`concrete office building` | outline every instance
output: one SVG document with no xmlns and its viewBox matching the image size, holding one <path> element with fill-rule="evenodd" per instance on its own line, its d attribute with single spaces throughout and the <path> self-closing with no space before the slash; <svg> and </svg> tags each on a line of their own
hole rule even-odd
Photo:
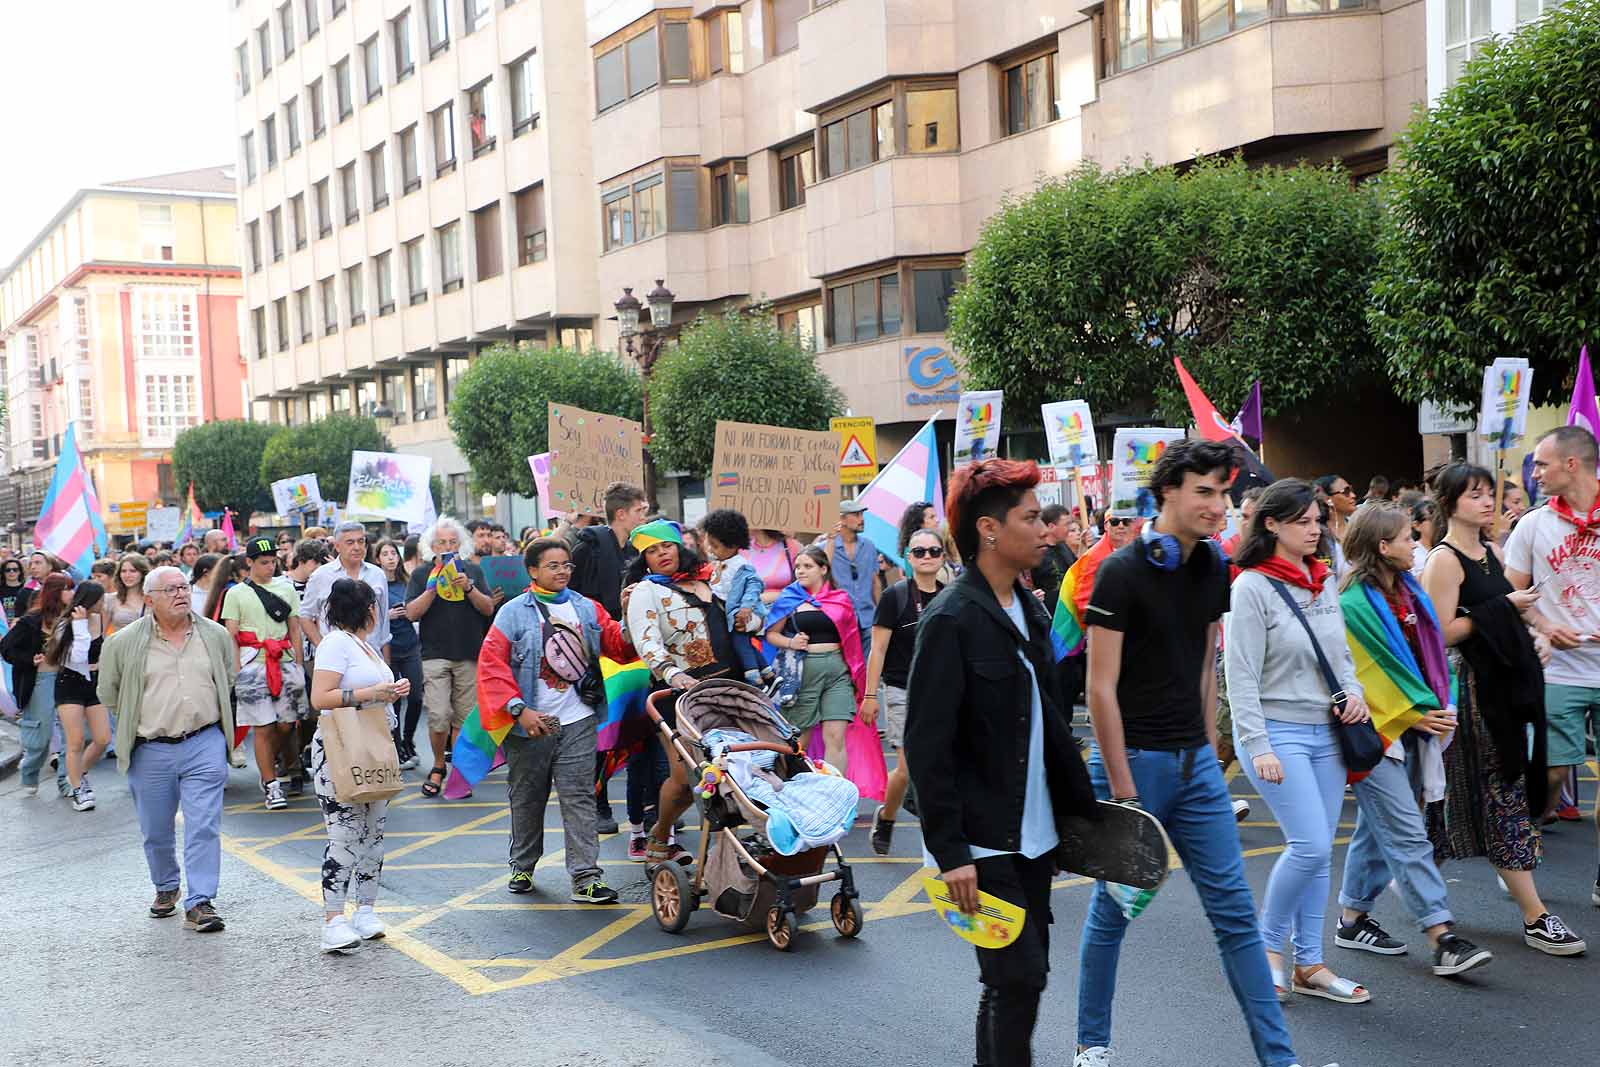
<svg viewBox="0 0 1600 1067">
<path fill-rule="evenodd" d="M 441 419 L 451 377 L 479 345 L 506 337 L 618 346 L 612 304 L 628 286 L 641 298 L 661 277 L 675 294 L 677 323 L 700 311 L 759 300 L 814 344 L 856 414 L 876 417 L 885 454 L 941 405 L 949 412 L 961 385 L 945 341 L 946 305 L 983 223 L 1007 197 L 1087 160 L 1181 162 L 1200 154 L 1239 151 L 1258 161 L 1342 158 L 1357 177 L 1384 169 L 1394 135 L 1427 92 L 1423 0 L 1117 0 L 1084 8 L 1081 0 L 592 0 L 352 0 L 241 0 L 234 23 L 240 73 L 241 220 L 262 267 L 245 275 L 254 342 L 252 385 L 274 419 L 296 421 L 342 405 L 405 411 L 395 441 L 435 455 L 437 470 L 465 471 Z"/>
</svg>

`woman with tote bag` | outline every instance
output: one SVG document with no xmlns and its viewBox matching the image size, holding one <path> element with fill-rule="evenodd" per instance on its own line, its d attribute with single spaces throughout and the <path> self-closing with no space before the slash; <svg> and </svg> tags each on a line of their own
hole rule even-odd
<svg viewBox="0 0 1600 1067">
<path fill-rule="evenodd" d="M 339 952 L 359 947 L 360 941 L 384 937 L 385 928 L 373 910 L 383 858 L 383 835 L 389 798 L 351 804 L 340 799 L 330 774 L 325 732 L 331 727 L 331 715 L 321 715 L 312 747 L 312 773 L 328 836 L 322 869 L 325 919 L 321 937 L 322 952 Z M 320 712 L 382 704 L 387 721 L 381 728 L 383 741 L 392 749 L 396 718 L 393 703 L 409 694 L 410 682 L 396 679 L 380 653 L 365 640 L 376 622 L 374 593 L 364 582 L 341 578 L 333 583 L 326 604 L 328 631 L 318 649 L 312 685 L 312 706 Z M 346 920 L 344 903 L 352 891 L 357 901 L 354 916 Z M 341 712 L 339 731 L 342 737 L 348 716 Z M 398 758 L 392 762 L 398 787 Z"/>
</svg>

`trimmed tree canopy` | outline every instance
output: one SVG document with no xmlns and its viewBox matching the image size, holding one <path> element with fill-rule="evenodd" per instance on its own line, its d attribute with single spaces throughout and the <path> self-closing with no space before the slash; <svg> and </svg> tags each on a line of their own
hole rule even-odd
<svg viewBox="0 0 1600 1067">
<path fill-rule="evenodd" d="M 713 459 L 716 420 L 722 419 L 808 430 L 826 430 L 830 419 L 843 411 L 844 395 L 818 367 L 815 354 L 794 335 L 779 330 L 769 309 L 760 307 L 713 317 L 700 316 L 684 330 L 676 345 L 665 351 L 654 368 L 650 388 L 652 423 L 651 452 L 658 471 L 683 471 L 699 477 L 709 472 Z"/>
<path fill-rule="evenodd" d="M 1170 362 L 1178 355 L 1221 409 L 1242 400 L 1253 380 L 1262 377 L 1268 414 L 1382 372 L 1363 316 L 1374 265 L 1379 212 L 1372 190 L 1354 187 L 1339 167 L 1249 168 L 1241 160 L 1206 159 L 1179 176 L 1171 167 L 1107 173 L 1090 164 L 1006 205 L 988 221 L 969 259 L 966 282 L 951 302 L 949 338 L 965 371 L 965 387 L 1005 389 L 1008 411 L 1036 411 L 1039 403 L 1081 397 L 1097 412 L 1142 410 L 1152 403 L 1163 416 L 1188 422 L 1189 414 Z"/>
<path fill-rule="evenodd" d="M 483 492 L 531 495 L 534 486 L 527 458 L 548 449 L 548 404 L 552 401 L 634 420 L 642 419 L 642 392 L 638 376 L 613 354 L 499 345 L 486 349 L 459 379 L 447 419 L 457 444 L 471 466 L 476 487 Z"/>
<path fill-rule="evenodd" d="M 358 450 L 387 452 L 393 449 L 372 418 L 338 412 L 315 422 L 283 428 L 268 444 L 258 466 L 261 483 L 269 486 L 272 481 L 308 473 L 316 473 L 322 498 L 329 501 L 342 502 L 347 500 L 351 453 Z"/>
<path fill-rule="evenodd" d="M 282 428 L 271 424 L 241 420 L 226 420 L 201 424 L 184 430 L 176 437 L 172 451 L 173 479 L 179 493 L 186 498 L 188 483 L 193 482 L 197 502 L 203 509 L 213 511 L 227 507 L 245 517 L 257 510 L 271 510 L 271 499 L 261 480 L 262 458 L 269 442 Z"/>
<path fill-rule="evenodd" d="M 1491 40 L 1431 111 L 1420 113 L 1397 143 L 1400 161 L 1389 180 L 1391 222 L 1384 236 L 1371 320 L 1389 359 L 1396 390 L 1409 399 L 1467 402 L 1478 396 L 1483 367 L 1499 356 L 1525 356 L 1533 367 L 1533 402 L 1565 400 L 1572 365 L 1600 316 L 1600 0 L 1572 0 L 1506 40 Z"/>
</svg>

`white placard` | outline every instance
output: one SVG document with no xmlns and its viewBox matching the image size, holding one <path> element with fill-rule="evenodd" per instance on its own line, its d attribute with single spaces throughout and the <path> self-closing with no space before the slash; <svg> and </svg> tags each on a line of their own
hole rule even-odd
<svg viewBox="0 0 1600 1067">
<path fill-rule="evenodd" d="M 279 514 L 290 515 L 299 512 L 311 512 L 321 509 L 322 501 L 317 474 L 310 473 L 274 481 L 271 486 L 275 509 Z"/>
<path fill-rule="evenodd" d="M 149 508 L 146 517 L 146 540 L 157 542 L 175 543 L 181 528 L 182 509 L 175 507 Z"/>
<path fill-rule="evenodd" d="M 953 463 L 957 467 L 983 459 L 996 457 L 999 442 L 1003 396 L 1002 391 L 962 392 L 957 407 Z"/>
<path fill-rule="evenodd" d="M 1484 370 L 1478 427 L 1479 434 L 1487 438 L 1501 438 L 1507 419 L 1511 421 L 1510 438 L 1514 441 L 1525 433 L 1531 386 L 1532 371 L 1526 359 L 1504 357 L 1496 360 Z"/>
<path fill-rule="evenodd" d="M 430 457 L 354 450 L 352 454 L 346 512 L 351 515 L 365 515 L 411 523 L 424 521 L 429 504 Z"/>
<path fill-rule="evenodd" d="M 1423 401 L 1418 408 L 1418 433 L 1424 435 L 1434 434 L 1441 435 L 1473 432 L 1476 425 L 1476 417 L 1474 412 L 1469 406 L 1452 410 L 1431 401 Z"/>
<path fill-rule="evenodd" d="M 1115 515 L 1153 518 L 1159 510 L 1154 496 L 1148 488 L 1154 465 L 1169 445 L 1185 438 L 1185 430 L 1172 428 L 1123 428 L 1117 430 L 1114 437 L 1110 510 Z"/>
<path fill-rule="evenodd" d="M 1069 400 L 1040 405 L 1052 465 L 1077 468 L 1098 464 L 1097 446 L 1090 410 L 1086 400 Z"/>
</svg>

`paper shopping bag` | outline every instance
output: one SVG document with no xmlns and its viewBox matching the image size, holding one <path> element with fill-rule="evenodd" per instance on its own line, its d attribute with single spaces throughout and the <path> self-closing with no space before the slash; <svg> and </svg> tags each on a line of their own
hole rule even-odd
<svg viewBox="0 0 1600 1067">
<path fill-rule="evenodd" d="M 383 705 L 367 705 L 359 708 L 343 707 L 323 712 L 319 725 L 325 750 L 327 770 L 338 800 L 346 804 L 367 803 L 388 799 L 398 794 L 403 787 L 398 755 L 389 726 L 387 711 Z"/>
</svg>

